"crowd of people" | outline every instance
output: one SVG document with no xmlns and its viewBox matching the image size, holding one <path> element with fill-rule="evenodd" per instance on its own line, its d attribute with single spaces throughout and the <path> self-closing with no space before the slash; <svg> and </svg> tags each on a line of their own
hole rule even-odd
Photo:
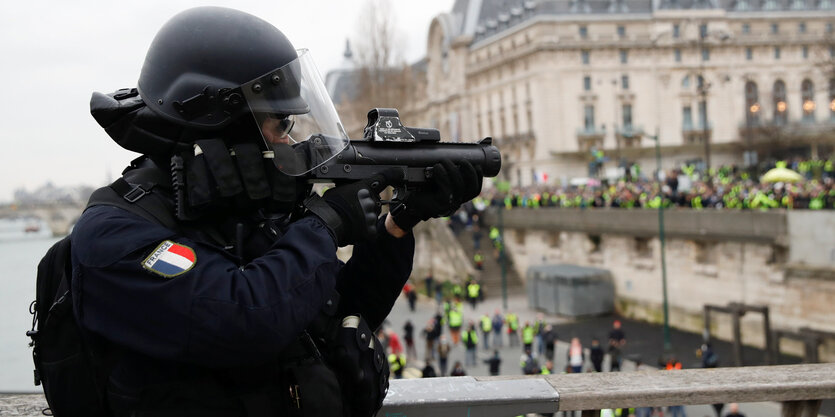
<svg viewBox="0 0 835 417">
<path fill-rule="evenodd" d="M 530 208 L 551 207 L 574 208 L 668 208 L 760 210 L 783 209 L 835 209 L 835 173 L 832 159 L 826 160 L 806 160 L 778 161 L 770 167 L 796 168 L 803 179 L 795 182 L 760 181 L 760 176 L 730 165 L 710 170 L 709 174 L 699 172 L 692 166 L 685 166 L 665 172 L 658 177 L 642 175 L 640 170 L 616 181 L 590 179 L 583 185 L 563 185 L 539 184 L 526 187 L 515 187 L 502 192 L 495 188 L 482 195 L 483 203 L 508 208 Z"/>
<path fill-rule="evenodd" d="M 406 320 L 401 333 L 392 328 L 381 328 L 378 335 L 388 353 L 390 368 L 393 378 L 415 377 L 466 376 L 469 370 L 484 364 L 491 376 L 502 375 L 502 369 L 517 365 L 502 358 L 502 351 L 507 354 L 505 347 L 518 348 L 521 354 L 518 365 L 523 375 L 545 375 L 554 373 L 619 372 L 623 367 L 627 337 L 620 320 L 613 320 L 606 339 L 593 337 L 584 342 L 580 337 L 565 338 L 570 341 L 563 357 L 556 357 L 558 338 L 557 329 L 540 312 L 534 320 L 522 320 L 515 312 L 496 309 L 491 313 L 480 310 L 478 295 L 473 297 L 472 308 L 467 307 L 469 288 L 475 288 L 473 280 L 462 286 L 459 291 L 452 293 L 449 285 L 441 285 L 427 278 L 426 294 L 445 294 L 436 304 L 435 315 L 426 322 L 422 330 L 418 330 L 410 318 Z M 650 417 L 665 412 L 677 417 L 686 417 L 683 406 L 671 406 L 665 410 L 650 407 L 618 410 L 609 410 L 612 417 Z M 718 367 L 718 357 L 709 344 L 703 344 L 696 352 L 703 368 Z M 673 356 L 659 358 L 656 369 L 670 371 L 681 370 L 683 366 L 680 360 Z M 410 284 L 404 292 L 404 297 L 412 302 L 419 289 Z M 457 349 L 463 350 L 464 360 L 450 361 L 451 355 Z M 641 371 L 651 369 L 633 357 L 634 370 Z M 738 406 L 732 403 L 726 416 L 740 416 Z M 724 404 L 713 404 L 717 417 L 723 416 Z M 418 337 L 423 339 L 423 348 L 419 355 L 416 345 Z M 415 369 L 408 375 L 403 374 L 408 364 Z M 555 369 L 556 363 L 565 363 L 559 369 Z M 438 293 L 437 288 L 446 288 Z M 428 296 L 426 302 L 432 302 Z"/>
</svg>

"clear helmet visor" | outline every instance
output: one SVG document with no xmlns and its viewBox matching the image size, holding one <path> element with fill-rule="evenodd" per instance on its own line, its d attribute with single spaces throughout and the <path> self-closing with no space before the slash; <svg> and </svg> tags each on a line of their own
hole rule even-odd
<svg viewBox="0 0 835 417">
<path fill-rule="evenodd" d="M 283 66 L 251 81 L 241 86 L 242 93 L 260 131 L 265 144 L 273 153 L 273 160 L 277 168 L 285 174 L 293 176 L 303 175 L 317 168 L 331 159 L 349 145 L 349 140 L 329 95 L 308 50 L 299 49 L 298 58 Z"/>
</svg>

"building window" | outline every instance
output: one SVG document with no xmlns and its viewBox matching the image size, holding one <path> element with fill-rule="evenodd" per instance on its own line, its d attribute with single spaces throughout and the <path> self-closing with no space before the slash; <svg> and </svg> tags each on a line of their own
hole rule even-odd
<svg viewBox="0 0 835 417">
<path fill-rule="evenodd" d="M 588 237 L 590 244 L 590 253 L 597 253 L 601 252 L 601 249 L 602 239 L 600 235 L 588 235 Z"/>
<path fill-rule="evenodd" d="M 779 60 L 781 56 L 781 50 L 779 46 L 775 46 L 774 49 L 774 58 L 777 60 Z"/>
<path fill-rule="evenodd" d="M 581 58 L 582 64 L 587 65 L 590 63 L 590 52 L 587 50 L 582 50 L 581 53 Z"/>
<path fill-rule="evenodd" d="M 830 120 L 835 120 L 835 78 L 831 78 L 829 81 L 829 96 L 830 104 L 829 102 L 830 114 Z"/>
<path fill-rule="evenodd" d="M 699 102 L 699 128 L 702 129 L 709 127 L 707 117 L 707 106 L 706 99 Z"/>
<path fill-rule="evenodd" d="M 675 38 L 679 38 L 680 36 L 680 25 L 678 24 L 673 24 L 673 37 Z"/>
<path fill-rule="evenodd" d="M 808 59 L 808 46 L 805 46 L 805 44 L 802 48 L 802 58 L 804 59 Z"/>
<path fill-rule="evenodd" d="M 829 52 L 830 58 L 835 58 L 835 46 L 830 46 L 829 48 Z"/>
<path fill-rule="evenodd" d="M 802 33 L 800 34 L 806 33 L 806 23 L 804 22 L 800 22 L 798 25 L 798 33 Z"/>
<path fill-rule="evenodd" d="M 832 33 L 833 31 L 833 24 L 831 23 L 826 23 L 825 27 L 826 33 Z"/>
<path fill-rule="evenodd" d="M 622 75 L 621 80 L 622 89 L 627 90 L 629 89 L 629 76 L 627 75 Z"/>
<path fill-rule="evenodd" d="M 590 132 L 594 131 L 594 105 L 585 105 L 584 110 L 584 127 L 587 132 Z"/>
<path fill-rule="evenodd" d="M 622 38 L 623 37 L 625 37 L 625 27 L 621 25 L 617 26 L 617 35 Z"/>
<path fill-rule="evenodd" d="M 555 233 L 550 233 L 548 234 L 549 238 L 549 247 L 552 248 L 558 249 L 560 247 L 561 241 L 561 232 L 553 232 Z"/>
<path fill-rule="evenodd" d="M 708 48 L 702 48 L 701 53 L 702 61 L 709 61 L 710 57 L 710 52 Z"/>
<path fill-rule="evenodd" d="M 583 85 L 584 91 L 590 91 L 591 89 L 591 77 L 589 76 L 584 76 L 583 81 Z"/>
<path fill-rule="evenodd" d="M 622 120 L 624 129 L 632 129 L 632 104 L 622 104 Z"/>
<path fill-rule="evenodd" d="M 651 258 L 653 254 L 652 249 L 650 245 L 650 238 L 640 237 L 636 237 L 634 240 L 634 245 L 636 256 L 640 258 Z"/>
<path fill-rule="evenodd" d="M 584 26 L 579 26 L 579 36 L 582 38 L 587 38 L 588 36 L 588 31 L 587 26 L 583 25 Z"/>
<path fill-rule="evenodd" d="M 689 89 L 690 85 L 690 77 L 691 76 L 687 75 L 683 77 L 681 84 L 683 90 L 685 90 Z"/>
<path fill-rule="evenodd" d="M 620 61 L 622 64 L 626 64 L 628 61 L 628 54 L 627 50 L 620 50 L 619 53 L 620 57 Z"/>
<path fill-rule="evenodd" d="M 779 32 L 779 25 L 776 23 L 772 23 L 770 27 L 771 27 L 771 34 L 778 34 Z"/>
<path fill-rule="evenodd" d="M 673 49 L 673 60 L 674 58 L 676 62 L 681 62 L 681 49 L 675 48 L 677 49 Z M 835 49 L 835 47 L 832 48 Z"/>
<path fill-rule="evenodd" d="M 748 47 L 745 49 L 746 60 L 752 60 L 753 54 L 752 48 Z"/>
<path fill-rule="evenodd" d="M 682 124 L 683 130 L 687 131 L 692 130 L 693 126 L 692 117 L 692 110 L 690 106 L 684 106 L 682 110 Z"/>
<path fill-rule="evenodd" d="M 788 114 L 785 83 L 781 80 L 777 80 L 774 84 L 772 93 L 774 106 L 773 121 L 775 125 L 781 126 L 786 124 L 788 119 Z"/>
<path fill-rule="evenodd" d="M 707 24 L 700 24 L 699 27 L 699 36 L 702 38 L 707 38 L 708 28 Z"/>
<path fill-rule="evenodd" d="M 752 81 L 748 81 L 745 85 L 746 116 L 746 120 L 749 126 L 759 124 L 759 113 L 761 109 L 758 100 L 758 88 L 756 83 Z"/>
<path fill-rule="evenodd" d="M 814 86 L 811 80 L 806 79 L 801 82 L 801 92 L 803 116 L 802 120 L 805 122 L 814 122 L 814 113 L 815 109 L 814 94 Z"/>
<path fill-rule="evenodd" d="M 695 257 L 695 263 L 700 264 L 715 265 L 717 262 L 717 246 L 715 242 L 711 242 L 695 241 L 695 249 L 694 253 Z"/>
<path fill-rule="evenodd" d="M 746 23 L 742 25 L 742 33 L 748 35 L 746 34 L 750 34 L 750 24 Z"/>
</svg>

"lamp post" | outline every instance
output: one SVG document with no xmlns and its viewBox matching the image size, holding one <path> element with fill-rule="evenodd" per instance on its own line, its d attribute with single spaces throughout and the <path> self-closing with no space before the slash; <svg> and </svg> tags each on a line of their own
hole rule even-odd
<svg viewBox="0 0 835 417">
<path fill-rule="evenodd" d="M 672 349 L 670 337 L 668 300 L 665 248 L 664 210 L 664 209 L 663 198 L 658 208 L 659 237 L 660 245 L 662 280 L 663 317 L 664 322 L 663 327 L 664 352 L 669 353 Z M 660 143 L 659 136 L 659 130 L 657 127 L 655 135 L 649 136 L 655 143 L 655 152 L 657 169 L 657 173 L 660 173 L 662 168 L 661 161 Z M 656 174 L 656 181 L 658 178 L 658 174 Z"/>
<path fill-rule="evenodd" d="M 497 208 L 498 216 L 499 237 L 500 243 L 499 257 L 501 268 L 502 296 L 504 312 L 508 310 L 507 293 L 507 277 L 506 279 L 507 271 L 504 237 L 503 220 L 503 212 L 505 209 L 504 205 Z"/>
<path fill-rule="evenodd" d="M 730 34 L 723 32 L 708 32 L 707 22 L 699 24 L 699 31 L 697 43 L 701 57 L 699 68 L 699 80 L 698 91 L 700 98 L 700 104 L 702 113 L 704 118 L 702 127 L 703 131 L 703 137 L 705 148 L 705 171 L 709 173 L 711 164 L 710 135 L 707 95 L 710 85 L 705 78 L 705 62 L 710 59 L 710 51 L 707 47 L 707 41 L 711 38 L 718 40 L 720 44 L 730 39 Z"/>
</svg>

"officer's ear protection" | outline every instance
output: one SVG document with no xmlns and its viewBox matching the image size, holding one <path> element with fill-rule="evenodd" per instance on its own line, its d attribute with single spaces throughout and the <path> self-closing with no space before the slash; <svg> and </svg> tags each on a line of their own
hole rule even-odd
<svg viewBox="0 0 835 417">
<path fill-rule="evenodd" d="M 184 129 L 163 119 L 147 107 L 139 96 L 136 88 L 124 88 L 108 94 L 94 92 L 91 97 L 90 106 L 91 114 L 98 123 L 119 146 L 128 150 L 152 156 L 169 155 L 189 147 L 187 143 L 182 143 L 181 139 L 184 134 Z"/>
</svg>

